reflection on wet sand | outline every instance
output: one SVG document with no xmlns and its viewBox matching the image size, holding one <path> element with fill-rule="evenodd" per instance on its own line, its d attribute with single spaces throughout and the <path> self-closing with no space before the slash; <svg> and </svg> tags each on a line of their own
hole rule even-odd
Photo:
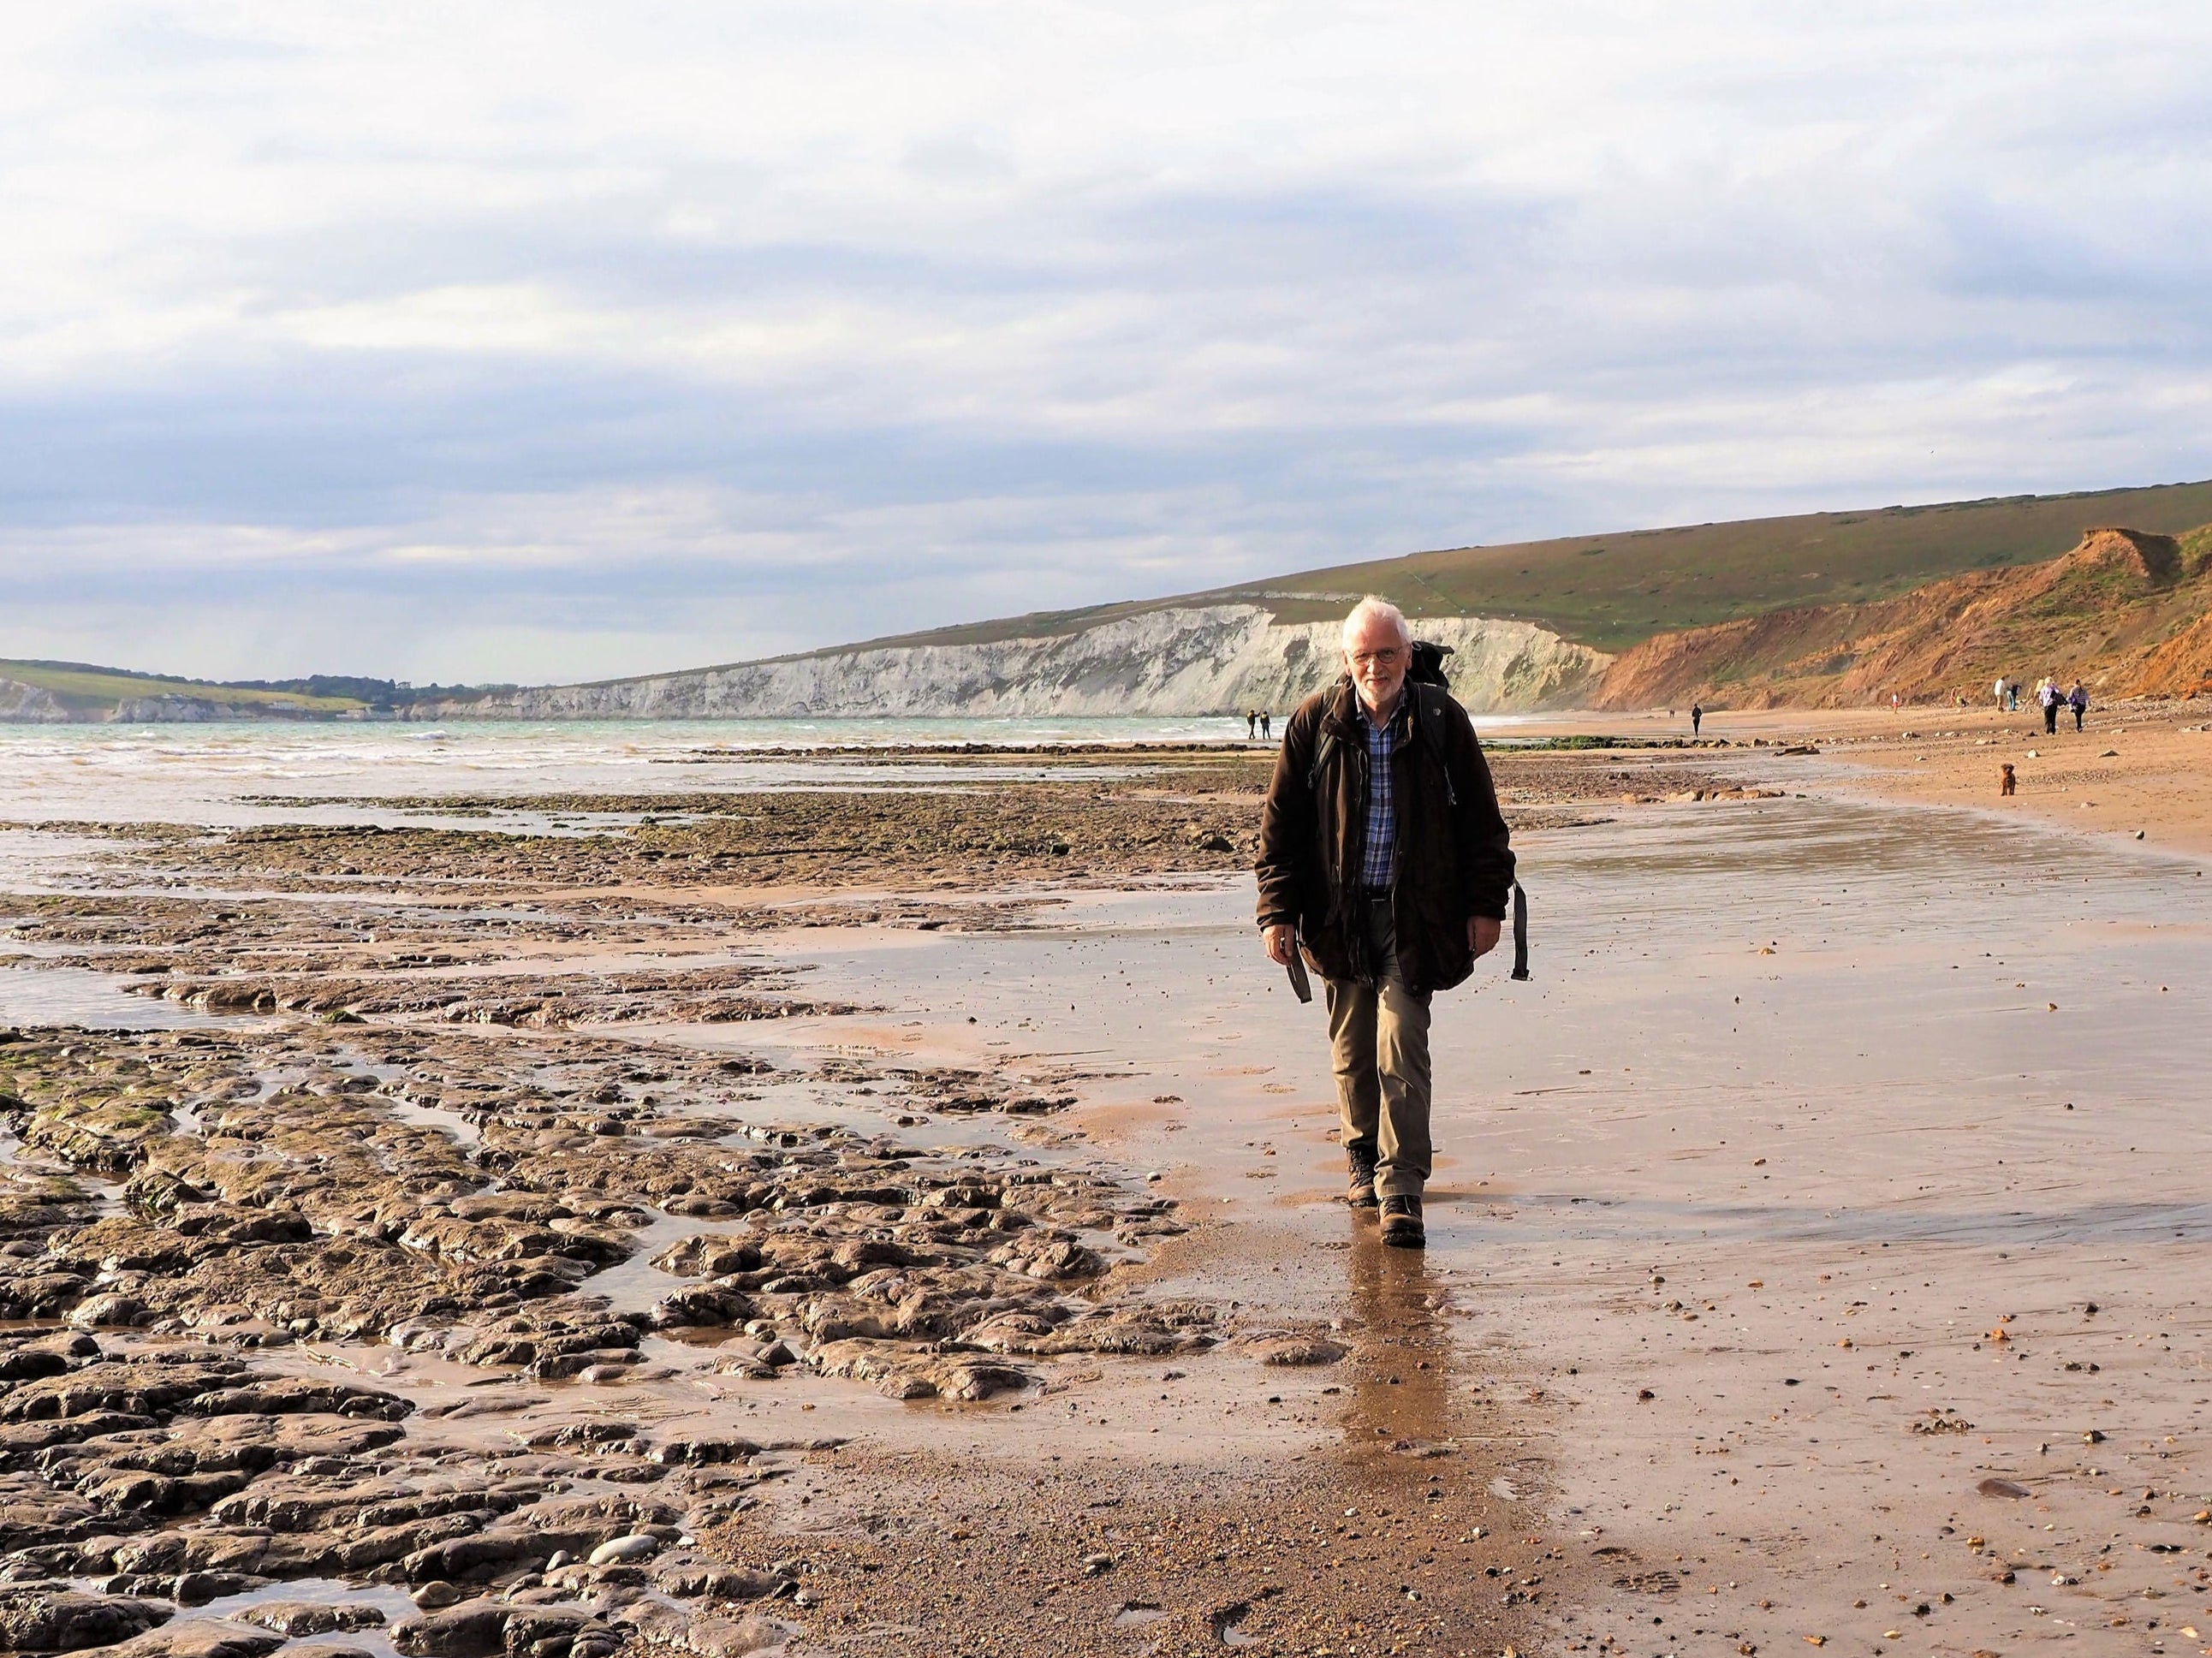
<svg viewBox="0 0 2212 1658">
<path fill-rule="evenodd" d="M 1440 1315 L 1449 1292 L 1429 1268 L 1426 1253 L 1384 1247 L 1379 1241 L 1379 1229 L 1370 1217 L 1350 1217 L 1351 1244 L 1346 1256 L 1348 1301 L 1358 1335 L 1345 1414 L 1347 1455 L 1357 1464 L 1393 1467 L 1390 1457 L 1449 1443 L 1456 1435 L 1451 1391 L 1453 1342 Z"/>
</svg>

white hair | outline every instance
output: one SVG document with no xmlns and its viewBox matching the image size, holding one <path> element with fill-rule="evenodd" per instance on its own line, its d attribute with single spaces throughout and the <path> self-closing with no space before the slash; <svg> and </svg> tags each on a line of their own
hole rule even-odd
<svg viewBox="0 0 2212 1658">
<path fill-rule="evenodd" d="M 1410 645 L 1412 641 L 1411 629 L 1401 610 L 1388 600 L 1371 595 L 1362 598 L 1347 616 L 1343 626 L 1342 641 L 1345 648 L 1349 651 L 1353 636 L 1367 622 L 1385 619 L 1395 629 L 1401 644 Z"/>
</svg>

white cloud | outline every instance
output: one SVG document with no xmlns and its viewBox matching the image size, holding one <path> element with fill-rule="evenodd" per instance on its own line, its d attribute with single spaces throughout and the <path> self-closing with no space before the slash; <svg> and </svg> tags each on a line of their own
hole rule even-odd
<svg viewBox="0 0 2212 1658">
<path fill-rule="evenodd" d="M 337 645 L 433 676 L 602 673 L 669 665 L 718 638 L 762 649 L 1454 542 L 1744 512 L 2202 476 L 2212 127 L 2199 95 L 2212 15 L 2181 3 L 831 3 L 774 5 L 97 4 L 48 9 L 0 39 L 0 574 L 14 594 L 0 653 L 69 637 L 118 659 L 152 645 L 115 573 L 151 556 L 237 627 L 198 631 L 185 670 L 303 671 Z M 704 571 L 725 599 L 710 628 L 652 595 Z M 339 634 L 315 621 L 349 592 L 385 594 Z M 410 591 L 436 604 L 435 625 L 404 621 Z"/>
</svg>

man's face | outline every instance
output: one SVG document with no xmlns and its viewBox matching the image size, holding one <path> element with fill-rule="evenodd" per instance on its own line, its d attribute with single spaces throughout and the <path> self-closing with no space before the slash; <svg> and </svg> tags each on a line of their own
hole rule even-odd
<svg viewBox="0 0 2212 1658">
<path fill-rule="evenodd" d="M 1385 714 L 1395 708 L 1410 665 L 1410 650 L 1388 617 L 1364 618 L 1358 630 L 1347 638 L 1345 648 L 1347 667 L 1362 702 L 1374 714 Z"/>
</svg>

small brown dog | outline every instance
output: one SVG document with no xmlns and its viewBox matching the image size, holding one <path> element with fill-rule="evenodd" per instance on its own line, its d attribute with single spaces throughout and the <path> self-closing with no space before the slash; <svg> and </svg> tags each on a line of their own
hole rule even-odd
<svg viewBox="0 0 2212 1658">
<path fill-rule="evenodd" d="M 2014 767 L 2012 763 L 2002 763 L 2001 767 L 2001 795 L 2007 797 L 2014 796 L 2016 792 L 2016 780 Z"/>
</svg>

